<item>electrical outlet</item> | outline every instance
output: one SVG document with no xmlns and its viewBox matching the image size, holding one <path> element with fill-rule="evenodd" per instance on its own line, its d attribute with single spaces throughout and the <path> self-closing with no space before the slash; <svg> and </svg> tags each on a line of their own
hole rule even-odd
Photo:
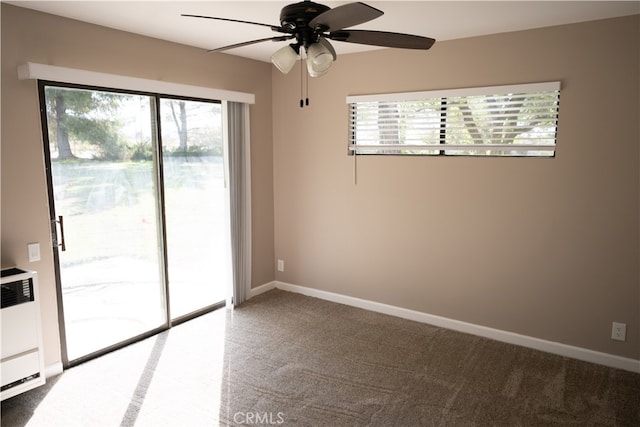
<svg viewBox="0 0 640 427">
<path fill-rule="evenodd" d="M 625 341 L 626 339 L 626 324 L 622 323 L 614 322 L 612 324 L 612 332 L 611 339 L 619 341 Z"/>
<path fill-rule="evenodd" d="M 284 260 L 279 260 L 281 259 L 277 260 L 277 270 L 280 272 L 284 272 Z"/>
</svg>

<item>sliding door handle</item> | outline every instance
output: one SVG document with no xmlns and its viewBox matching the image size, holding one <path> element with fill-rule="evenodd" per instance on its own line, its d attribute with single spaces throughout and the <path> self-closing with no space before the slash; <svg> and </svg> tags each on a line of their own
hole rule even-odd
<svg viewBox="0 0 640 427">
<path fill-rule="evenodd" d="M 66 249 L 64 231 L 64 226 L 63 215 L 59 215 L 57 220 L 52 220 L 53 230 L 53 239 L 54 247 L 60 247 L 61 251 L 65 251 Z M 58 234 L 57 229 L 58 224 L 60 228 L 60 239 L 57 238 Z"/>
</svg>

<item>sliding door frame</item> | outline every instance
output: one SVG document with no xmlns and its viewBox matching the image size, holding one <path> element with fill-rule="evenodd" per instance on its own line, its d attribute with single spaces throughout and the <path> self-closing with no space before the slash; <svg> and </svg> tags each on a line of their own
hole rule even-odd
<svg viewBox="0 0 640 427">
<path fill-rule="evenodd" d="M 46 177 L 49 206 L 49 218 L 53 250 L 59 334 L 63 368 L 67 369 L 167 330 L 171 327 L 226 306 L 225 300 L 211 304 L 173 319 L 171 316 L 167 244 L 164 171 L 160 100 L 169 99 L 224 104 L 219 100 L 132 90 L 37 79 L 39 101 Z M 88 90 L 131 95 L 146 96 L 152 99 L 153 114 L 152 133 L 152 161 L 156 186 L 155 193 L 159 240 L 160 276 L 165 307 L 165 319 L 163 325 L 72 360 L 68 357 L 61 270 L 56 219 L 56 210 L 54 192 L 45 91 L 46 87 Z M 223 150 L 227 150 L 228 141 L 223 138 Z"/>
</svg>

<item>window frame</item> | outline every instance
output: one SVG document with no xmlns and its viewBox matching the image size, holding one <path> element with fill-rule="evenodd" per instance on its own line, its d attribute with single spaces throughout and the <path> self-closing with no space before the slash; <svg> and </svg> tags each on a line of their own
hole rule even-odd
<svg viewBox="0 0 640 427">
<path fill-rule="evenodd" d="M 452 89 L 444 89 L 414 92 L 358 95 L 347 96 L 346 101 L 348 105 L 348 155 L 392 155 L 409 156 L 486 157 L 508 157 L 553 158 L 556 154 L 561 82 L 556 80 L 548 82 Z M 553 144 L 520 143 L 516 144 L 490 144 L 482 143 L 446 144 L 449 108 L 448 101 L 453 98 L 462 98 L 478 96 L 496 96 L 521 95 L 529 97 L 555 93 L 555 97 L 547 106 L 556 108 L 553 124 Z M 408 144 L 358 144 L 357 137 L 358 114 L 355 109 L 359 104 L 370 103 L 398 103 L 425 102 L 440 103 L 440 126 L 429 131 L 438 131 L 438 143 Z M 491 154 L 498 150 L 508 150 L 509 153 Z M 402 127 L 397 125 L 395 128 L 398 132 Z M 454 153 L 463 150 L 469 153 Z M 529 154 L 536 151 L 539 154 Z"/>
</svg>

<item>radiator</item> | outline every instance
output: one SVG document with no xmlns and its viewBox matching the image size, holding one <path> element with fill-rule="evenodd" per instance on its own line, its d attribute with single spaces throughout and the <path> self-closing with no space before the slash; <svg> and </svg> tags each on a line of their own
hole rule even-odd
<svg viewBox="0 0 640 427">
<path fill-rule="evenodd" d="M 16 268 L 1 270 L 1 299 L 0 320 L 1 326 L 0 401 L 44 384 L 45 380 L 40 317 L 40 304 L 38 293 L 37 273 Z"/>
</svg>

